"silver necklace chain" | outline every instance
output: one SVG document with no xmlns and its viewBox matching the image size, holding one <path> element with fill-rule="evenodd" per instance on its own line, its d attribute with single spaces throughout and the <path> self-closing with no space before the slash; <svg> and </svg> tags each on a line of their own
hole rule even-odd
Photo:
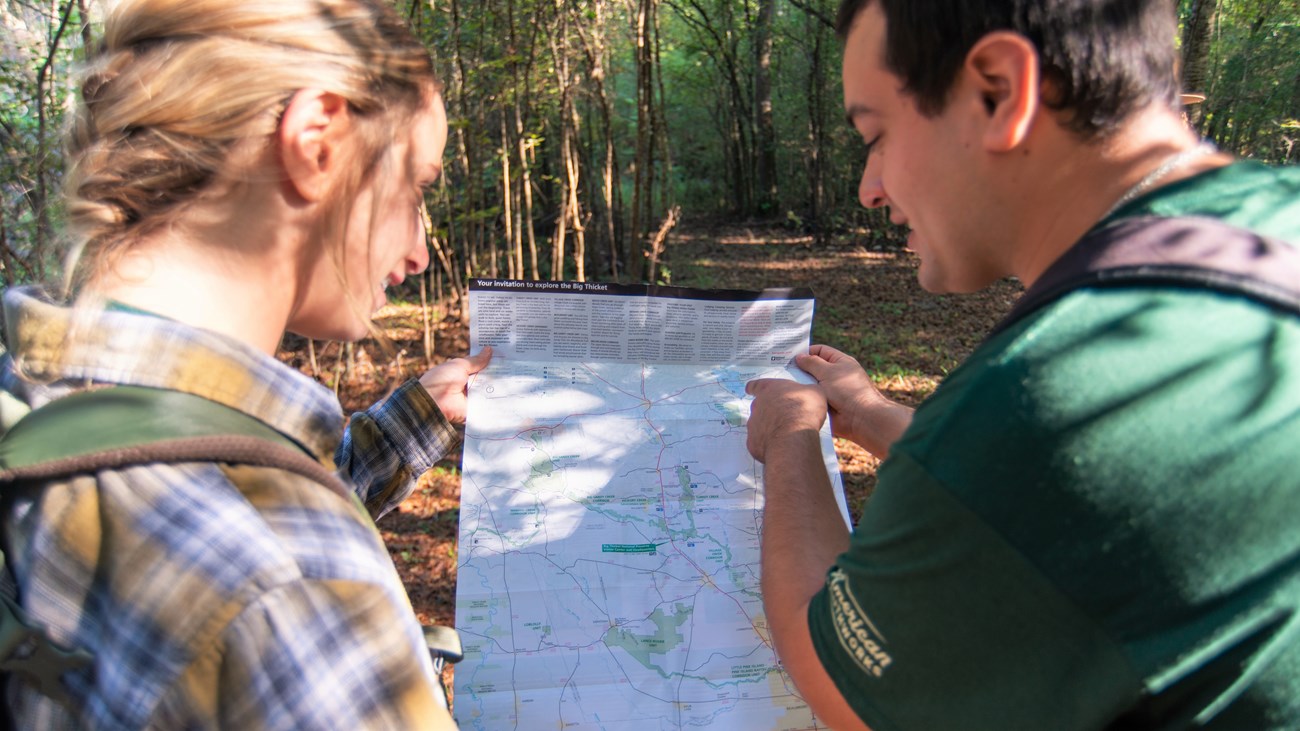
<svg viewBox="0 0 1300 731">
<path fill-rule="evenodd" d="M 1110 208 L 1102 218 L 1106 219 L 1126 204 L 1146 192 L 1162 179 L 1176 169 L 1199 157 L 1217 152 L 1217 148 L 1211 142 L 1203 142 L 1198 145 L 1180 152 L 1171 156 L 1127 190 Z"/>
</svg>

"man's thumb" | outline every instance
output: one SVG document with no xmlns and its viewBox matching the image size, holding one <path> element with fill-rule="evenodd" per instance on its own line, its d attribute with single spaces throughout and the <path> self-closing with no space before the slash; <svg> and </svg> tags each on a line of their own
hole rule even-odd
<svg viewBox="0 0 1300 731">
<path fill-rule="evenodd" d="M 819 356 L 811 354 L 800 354 L 795 357 L 795 364 L 819 382 L 821 382 L 828 366 L 831 365 L 827 361 Z"/>
</svg>

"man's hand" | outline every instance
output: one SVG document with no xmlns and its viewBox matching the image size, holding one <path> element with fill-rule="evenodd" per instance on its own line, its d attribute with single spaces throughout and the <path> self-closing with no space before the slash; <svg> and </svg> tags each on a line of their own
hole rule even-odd
<svg viewBox="0 0 1300 731">
<path fill-rule="evenodd" d="M 811 347 L 808 354 L 796 356 L 795 364 L 813 377 L 824 391 L 829 410 L 833 435 L 853 441 L 883 459 L 888 453 L 890 445 L 905 431 L 911 420 L 912 410 L 885 397 L 878 391 L 861 365 L 852 357 L 830 346 L 817 344 Z"/>
<path fill-rule="evenodd" d="M 804 385 L 789 380 L 760 379 L 748 382 L 745 390 L 753 395 L 747 445 L 754 458 L 763 463 L 764 516 L 761 537 L 761 591 L 770 634 L 778 656 L 809 705 L 835 728 L 865 729 L 828 674 L 813 646 L 807 618 L 810 601 L 824 586 L 826 572 L 850 545 L 850 534 L 829 479 L 818 433 L 827 416 L 827 394 L 820 385 Z"/>
<path fill-rule="evenodd" d="M 868 409 L 871 404 L 885 400 L 858 361 L 851 356 L 828 346 L 819 344 L 811 346 L 809 353 L 796 356 L 795 364 L 814 378 L 825 392 L 831 420 L 832 433 L 838 437 L 854 439 L 855 421 L 860 413 Z"/>
<path fill-rule="evenodd" d="M 827 412 L 826 396 L 820 386 L 806 385 L 783 379 L 757 379 L 746 384 L 746 391 L 754 397 L 748 424 L 747 447 L 752 456 L 760 462 L 765 462 L 769 450 L 774 443 L 787 436 L 801 432 L 817 432 L 826 418 Z"/>
<path fill-rule="evenodd" d="M 435 366 L 420 376 L 419 381 L 432 398 L 448 421 L 456 426 L 465 423 L 467 407 L 466 391 L 469 377 L 485 368 L 493 355 L 490 347 L 485 347 L 475 356 L 456 358 Z"/>
</svg>

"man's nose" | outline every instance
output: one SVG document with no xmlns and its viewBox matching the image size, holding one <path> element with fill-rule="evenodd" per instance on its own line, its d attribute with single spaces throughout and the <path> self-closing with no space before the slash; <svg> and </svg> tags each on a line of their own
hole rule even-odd
<svg viewBox="0 0 1300 731">
<path fill-rule="evenodd" d="M 859 187 L 859 199 L 862 205 L 867 208 L 876 208 L 885 206 L 888 202 L 879 176 L 868 163 L 864 168 Z"/>
</svg>

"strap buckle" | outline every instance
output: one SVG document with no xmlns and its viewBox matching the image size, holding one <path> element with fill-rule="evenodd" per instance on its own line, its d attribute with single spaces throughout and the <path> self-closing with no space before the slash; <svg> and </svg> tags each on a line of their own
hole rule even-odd
<svg viewBox="0 0 1300 731">
<path fill-rule="evenodd" d="M 19 675 L 44 695 L 70 709 L 74 708 L 74 700 L 60 679 L 64 674 L 82 669 L 91 664 L 93 657 L 84 651 L 64 647 L 51 640 L 45 632 L 30 621 L 21 607 L 10 597 L 0 591 L 0 645 L 0 672 Z"/>
</svg>

